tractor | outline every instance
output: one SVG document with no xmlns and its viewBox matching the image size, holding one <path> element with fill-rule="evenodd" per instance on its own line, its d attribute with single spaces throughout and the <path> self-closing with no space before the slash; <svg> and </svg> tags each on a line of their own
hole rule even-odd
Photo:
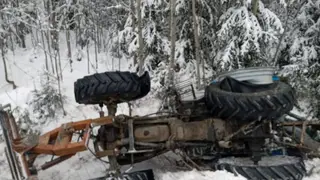
<svg viewBox="0 0 320 180">
<path fill-rule="evenodd" d="M 35 135 L 21 137 L 9 104 L 0 106 L 0 117 L 3 134 L 7 146 L 5 151 L 10 167 L 13 179 L 17 180 L 26 179 L 37 179 L 37 173 L 41 170 L 45 170 L 70 158 L 79 152 L 89 150 L 98 158 L 108 157 L 111 172 L 105 178 L 115 178 L 147 180 L 154 180 L 153 170 L 148 170 L 132 172 L 121 172 L 120 167 L 127 165 L 134 165 L 170 151 L 178 153 L 181 157 L 184 163 L 199 170 L 224 170 L 254 180 L 284 179 L 295 180 L 300 180 L 308 174 L 303 160 L 309 157 L 316 156 L 320 143 L 314 140 L 307 132 L 319 130 L 320 124 L 317 120 L 308 120 L 290 112 L 297 102 L 294 89 L 288 84 L 278 79 L 273 68 L 267 67 L 253 67 L 223 73 L 211 80 L 200 92 L 196 91 L 192 84 L 179 86 L 188 87 L 188 91 L 180 89 L 178 84 L 174 87 L 169 87 L 162 111 L 143 116 L 116 115 L 118 104 L 133 101 L 144 97 L 150 92 L 151 84 L 149 73 L 145 72 L 142 76 L 126 71 L 116 71 L 92 74 L 77 80 L 74 84 L 74 92 L 76 103 L 90 105 L 99 105 L 101 109 L 99 118 L 66 123 L 55 129 L 39 136 Z M 39 155 L 45 155 L 58 157 L 36 168 L 34 161 Z M 79 135 L 79 141 L 73 141 L 72 138 L 75 134 Z M 186 92 L 190 93 L 192 98 L 183 98 Z M 100 129 L 95 135 L 92 130 L 96 127 Z M 94 151 L 89 148 L 89 142 L 93 143 Z M 104 114 L 103 107 L 107 107 L 108 115 Z"/>
</svg>

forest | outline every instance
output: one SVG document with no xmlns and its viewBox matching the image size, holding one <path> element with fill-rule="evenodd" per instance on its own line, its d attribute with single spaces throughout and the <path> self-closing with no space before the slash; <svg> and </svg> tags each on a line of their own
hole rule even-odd
<svg viewBox="0 0 320 180">
<path fill-rule="evenodd" d="M 151 81 L 151 91 L 144 97 L 133 102 L 116 104 L 116 114 L 125 114 L 133 117 L 146 116 L 158 110 L 171 94 L 168 90 L 191 83 L 196 90 L 201 90 L 223 72 L 252 67 L 274 67 L 280 79 L 294 88 L 295 93 L 289 93 L 289 98 L 284 95 L 291 104 L 295 103 L 293 110 L 297 115 L 309 120 L 320 119 L 320 0 L 0 0 L 0 109 L 2 104 L 10 104 L 21 135 L 39 135 L 61 126 L 61 124 L 97 117 L 106 110 L 96 105 L 91 106 L 76 103 L 74 90 L 78 79 L 89 75 L 111 71 L 129 71 L 141 75 L 148 71 Z M 89 179 L 106 173 L 106 164 L 89 152 L 78 153 L 66 162 L 45 171 L 39 171 L 39 176 L 43 179 Z M 162 162 L 166 161 L 170 165 L 175 164 L 166 157 L 155 159 L 156 163 L 144 165 L 154 169 L 158 179 L 198 179 L 202 177 L 213 179 L 236 178 L 232 175 L 227 177 L 226 172 L 186 172 L 168 173 L 171 167 Z M 0 128 L 0 172 L 2 178 L 10 178 L 10 173 L 6 159 L 4 134 L 7 128 Z M 306 161 L 317 169 L 310 175 L 319 180 L 319 158 Z M 286 106 L 278 99 L 281 107 L 277 108 L 267 103 L 274 110 L 278 110 Z M 259 111 L 269 115 L 265 109 L 260 106 Z M 314 137 L 320 139 L 320 132 L 316 131 Z M 41 157 L 40 161 L 49 161 Z M 236 104 L 229 101 L 225 104 Z M 265 100 L 271 97 L 267 94 Z M 302 128 L 306 128 L 305 122 Z"/>
<path fill-rule="evenodd" d="M 12 90 L 18 87 L 13 78 L 9 66 L 10 62 L 9 53 L 13 54 L 20 49 L 31 48 L 42 51 L 45 73 L 41 78 L 45 81 L 52 80 L 56 82 L 59 96 L 63 96 L 60 86 L 64 79 L 62 72 L 64 61 L 68 61 L 68 71 L 73 72 L 73 64 L 77 61 L 87 61 L 86 69 L 88 74 L 95 72 L 101 61 L 112 62 L 112 67 L 121 62 L 127 62 L 129 70 L 140 74 L 144 71 L 148 71 L 152 78 L 154 95 L 158 96 L 169 85 L 186 76 L 199 87 L 205 84 L 220 72 L 247 67 L 260 66 L 269 66 L 276 67 L 279 75 L 294 87 L 299 97 L 299 102 L 305 102 L 302 107 L 297 102 L 297 107 L 306 110 L 309 116 L 320 117 L 320 0 L 279 0 L 275 1 L 265 0 L 136 0 L 112 0 L 108 1 L 100 0 L 1 0 L 0 5 L 0 42 L 1 54 L 4 70 L 1 74 L 7 83 L 12 85 Z M 112 58 L 101 59 L 99 54 L 110 54 Z M 61 49 L 61 43 L 66 45 L 66 49 Z M 29 36 L 32 44 L 26 44 Z M 89 56 L 91 47 L 95 51 Z M 13 62 L 19 64 L 19 59 Z"/>
</svg>

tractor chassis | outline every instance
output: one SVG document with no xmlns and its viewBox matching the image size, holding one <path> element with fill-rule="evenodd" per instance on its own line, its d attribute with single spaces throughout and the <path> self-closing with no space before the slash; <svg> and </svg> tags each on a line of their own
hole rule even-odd
<svg viewBox="0 0 320 180">
<path fill-rule="evenodd" d="M 66 123 L 55 129 L 40 136 L 33 135 L 25 137 L 21 137 L 15 120 L 11 113 L 10 105 L 0 106 L 0 118 L 4 136 L 7 147 L 5 151 L 8 158 L 11 172 L 14 179 L 19 180 L 24 178 L 33 179 L 37 179 L 37 173 L 41 170 L 45 170 L 62 162 L 70 158 L 79 152 L 89 150 L 88 143 L 91 138 L 96 139 L 93 141 L 96 158 L 108 157 L 110 165 L 110 170 L 114 172 L 116 176 L 121 176 L 120 166 L 135 163 L 149 159 L 167 151 L 189 147 L 199 147 L 199 144 L 210 145 L 214 148 L 227 151 L 238 146 L 237 140 L 244 141 L 258 135 L 253 133 L 254 129 L 272 126 L 283 130 L 287 127 L 292 127 L 292 138 L 297 139 L 294 128 L 301 127 L 302 131 L 299 141 L 289 143 L 281 142 L 283 145 L 300 149 L 315 157 L 318 149 L 312 149 L 303 141 L 306 135 L 305 130 L 309 126 L 319 129 L 320 125 L 319 121 L 305 121 L 283 122 L 273 124 L 267 121 L 256 126 L 256 121 L 239 125 L 231 125 L 221 119 L 209 118 L 201 119 L 194 121 L 185 121 L 175 115 L 133 117 L 125 115 L 115 115 L 116 111 L 116 104 L 109 103 L 105 103 L 109 112 L 108 116 L 104 116 L 103 105 L 100 104 L 101 109 L 99 118 Z M 36 158 L 40 155 L 49 155 L 58 157 L 36 168 L 34 164 Z M 271 138 L 270 129 L 266 129 L 266 133 L 258 134 L 261 138 Z M 98 135 L 93 136 L 91 129 L 100 125 Z M 77 142 L 73 142 L 72 137 L 78 133 L 81 140 Z M 259 156 L 254 153 L 252 155 L 256 161 L 259 161 Z M 198 169 L 197 163 L 193 162 L 192 158 L 187 157 L 193 164 Z M 259 147 L 255 147 L 252 149 L 259 149 Z M 204 153 L 197 156 L 204 156 Z M 256 142 L 251 140 L 247 142 Z"/>
</svg>

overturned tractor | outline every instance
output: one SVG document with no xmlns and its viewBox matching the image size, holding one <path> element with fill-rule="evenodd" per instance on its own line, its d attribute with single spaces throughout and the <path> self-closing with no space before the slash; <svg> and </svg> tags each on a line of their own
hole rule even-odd
<svg viewBox="0 0 320 180">
<path fill-rule="evenodd" d="M 37 171 L 46 169 L 73 156 L 78 152 L 88 150 L 88 144 L 92 138 L 94 146 L 95 156 L 99 158 L 107 156 L 109 160 L 110 168 L 115 173 L 111 176 L 120 176 L 126 179 L 153 179 L 153 174 L 151 170 L 127 173 L 120 172 L 120 167 L 144 161 L 169 151 L 178 150 L 184 162 L 197 169 L 224 170 L 241 175 L 249 179 L 284 179 L 301 180 L 306 174 L 306 169 L 302 158 L 316 154 L 320 145 L 306 133 L 307 127 L 315 132 L 320 125 L 317 121 L 307 121 L 290 113 L 295 103 L 294 90 L 288 85 L 270 76 L 263 75 L 264 69 L 248 69 L 243 72 L 237 71 L 222 76 L 205 87 L 202 97 L 191 100 L 183 100 L 178 89 L 171 89 L 169 94 L 174 95 L 172 103 L 168 104 L 173 110 L 148 116 L 138 116 L 116 115 L 117 104 L 138 99 L 148 94 L 150 90 L 150 79 L 147 72 L 141 77 L 129 72 L 111 72 L 99 73 L 79 79 L 75 82 L 75 97 L 77 102 L 81 104 L 99 104 L 102 109 L 105 105 L 109 113 L 106 117 L 102 110 L 99 118 L 67 123 L 58 128 L 39 136 L 20 137 L 14 118 L 10 111 L 10 106 L 0 106 L 0 118 L 4 136 L 7 144 L 6 152 L 11 170 L 13 179 L 37 178 Z M 44 154 L 59 157 L 39 167 L 35 167 L 35 161 L 38 156 Z M 262 76 L 265 80 L 255 82 L 242 75 L 249 72 L 255 73 L 254 80 Z M 72 143 L 72 137 L 75 133 L 79 134 L 81 141 Z M 91 128 L 100 127 L 97 135 L 93 135 Z M 287 119 L 286 115 L 293 116 L 296 120 Z M 20 154 L 18 159 L 16 154 Z"/>
</svg>

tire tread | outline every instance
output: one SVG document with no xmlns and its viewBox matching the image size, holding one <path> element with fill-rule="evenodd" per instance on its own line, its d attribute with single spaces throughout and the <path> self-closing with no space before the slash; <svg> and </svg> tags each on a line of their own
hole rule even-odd
<svg viewBox="0 0 320 180">
<path fill-rule="evenodd" d="M 209 110 L 213 116 L 224 119 L 229 118 L 231 114 L 233 115 L 235 111 L 239 111 L 233 117 L 234 119 L 243 120 L 255 120 L 260 117 L 263 119 L 268 119 L 272 120 L 280 117 L 284 114 L 292 110 L 294 103 L 295 99 L 295 95 L 292 87 L 282 82 L 278 82 L 271 88 L 267 90 L 259 92 L 251 93 L 234 93 L 226 91 L 221 90 L 218 83 L 209 85 L 206 89 L 205 96 L 206 105 Z M 249 110 L 251 113 L 250 115 Z"/>
<path fill-rule="evenodd" d="M 80 104 L 98 104 L 110 98 L 115 99 L 118 104 L 125 101 L 130 101 L 135 100 L 144 96 L 150 91 L 150 79 L 149 74 L 150 73 L 146 72 L 140 77 L 133 73 L 126 71 L 124 72 L 117 71 L 113 72 L 109 72 L 97 73 L 92 75 L 86 76 L 82 78 L 77 80 L 74 84 L 74 93 L 76 102 Z"/>
</svg>

